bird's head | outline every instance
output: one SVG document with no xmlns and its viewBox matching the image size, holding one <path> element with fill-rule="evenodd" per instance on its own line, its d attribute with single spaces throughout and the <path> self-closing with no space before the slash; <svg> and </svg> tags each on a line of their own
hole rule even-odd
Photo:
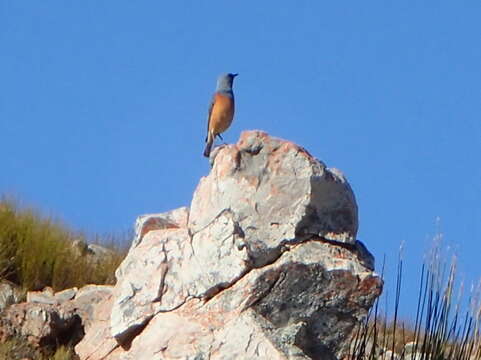
<svg viewBox="0 0 481 360">
<path fill-rule="evenodd" d="M 234 73 L 228 73 L 220 75 L 217 81 L 217 91 L 232 91 L 233 82 L 234 78 L 238 75 L 237 73 L 233 74 Z"/>
</svg>

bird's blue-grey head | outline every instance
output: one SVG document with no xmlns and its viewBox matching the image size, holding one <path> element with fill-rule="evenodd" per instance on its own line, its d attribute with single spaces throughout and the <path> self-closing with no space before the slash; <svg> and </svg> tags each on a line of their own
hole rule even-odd
<svg viewBox="0 0 481 360">
<path fill-rule="evenodd" d="M 239 74 L 228 73 L 220 75 L 217 81 L 217 86 L 216 91 L 219 92 L 224 93 L 228 93 L 232 94 L 232 90 L 233 82 L 234 78 Z"/>
</svg>

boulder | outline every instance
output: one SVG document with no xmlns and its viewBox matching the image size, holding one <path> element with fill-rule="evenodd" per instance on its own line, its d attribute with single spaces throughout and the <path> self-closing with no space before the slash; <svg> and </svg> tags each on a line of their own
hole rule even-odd
<svg viewBox="0 0 481 360">
<path fill-rule="evenodd" d="M 112 250 L 97 244 L 88 244 L 87 249 L 87 254 L 89 255 L 97 261 L 98 261 L 103 258 L 112 256 L 116 253 Z"/>
<path fill-rule="evenodd" d="M 78 291 L 78 288 L 74 287 L 75 288 L 71 288 L 60 291 L 55 293 L 54 296 L 55 300 L 59 303 L 63 303 L 67 301 L 72 300 L 76 295 Z"/>
<path fill-rule="evenodd" d="M 128 254 L 116 273 L 117 281 L 111 296 L 103 298 L 96 306 L 94 319 L 84 338 L 75 348 L 80 359 L 340 359 L 348 353 L 356 326 L 365 316 L 382 289 L 382 280 L 374 271 L 374 259 L 364 245 L 356 239 L 358 223 L 355 197 L 346 179 L 339 170 L 328 168 L 302 148 L 290 142 L 272 137 L 260 131 L 243 132 L 238 144 L 217 148 L 211 153 L 212 171 L 198 184 L 190 208 L 177 209 L 163 214 L 145 215 L 137 220 L 135 237 Z"/>
<path fill-rule="evenodd" d="M 96 305 L 112 295 L 112 286 L 88 285 L 80 289 L 74 288 L 55 293 L 49 287 L 40 292 L 29 292 L 29 301 L 11 306 L 3 312 L 0 321 L 0 342 L 10 338 L 19 336 L 27 339 L 30 344 L 37 346 L 54 348 L 62 344 L 78 342 L 84 335 L 85 330 L 89 328 L 95 316 Z"/>
<path fill-rule="evenodd" d="M 106 258 L 115 256 L 115 252 L 113 250 L 97 244 L 89 244 L 83 239 L 75 239 L 72 243 L 71 247 L 72 251 L 72 255 L 76 257 L 84 257 L 93 263 L 97 263 L 101 261 Z"/>
<path fill-rule="evenodd" d="M 0 312 L 9 306 L 16 303 L 20 302 L 24 295 L 21 289 L 16 285 L 6 280 L 0 279 Z"/>
<path fill-rule="evenodd" d="M 76 287 L 63 290 L 55 293 L 51 287 L 46 287 L 41 291 L 27 291 L 27 298 L 26 302 L 31 303 L 51 304 L 52 305 L 56 304 L 60 304 L 73 299 L 78 291 Z"/>
<path fill-rule="evenodd" d="M 78 257 L 85 256 L 88 252 L 88 245 L 84 239 L 76 239 L 72 241 L 71 245 L 72 255 L 76 257 Z"/>
<path fill-rule="evenodd" d="M 82 335 L 80 329 L 81 320 L 72 308 L 64 308 L 53 304 L 35 303 L 19 303 L 11 306 L 3 312 L 0 321 L 0 339 L 4 341 L 14 336 L 18 336 L 26 338 L 32 344 L 38 346 L 54 346 L 64 343 L 76 337 L 78 341 Z"/>
<path fill-rule="evenodd" d="M 27 297 L 26 302 L 29 303 L 51 304 L 50 305 L 58 304 L 58 300 L 55 298 L 55 294 L 52 288 L 50 287 L 46 287 L 41 291 L 28 291 L 27 293 Z"/>
<path fill-rule="evenodd" d="M 66 303 L 66 306 L 72 306 L 81 319 L 84 330 L 87 331 L 92 325 L 92 323 L 98 319 L 97 314 L 97 305 L 111 298 L 113 291 L 113 286 L 109 285 L 86 285 L 76 292 L 74 299 Z"/>
</svg>

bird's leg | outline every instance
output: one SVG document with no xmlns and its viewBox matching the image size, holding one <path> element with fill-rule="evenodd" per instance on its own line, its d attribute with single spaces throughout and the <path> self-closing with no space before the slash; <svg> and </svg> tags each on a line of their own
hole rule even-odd
<svg viewBox="0 0 481 360">
<path fill-rule="evenodd" d="M 223 145 L 227 145 L 227 144 L 224 140 L 220 134 L 216 134 L 216 136 L 220 138 L 223 142 Z"/>
</svg>

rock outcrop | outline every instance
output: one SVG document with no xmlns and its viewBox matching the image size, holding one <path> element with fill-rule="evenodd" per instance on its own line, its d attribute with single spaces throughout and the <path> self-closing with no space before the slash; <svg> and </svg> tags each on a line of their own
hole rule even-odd
<svg viewBox="0 0 481 360">
<path fill-rule="evenodd" d="M 135 238 L 128 254 L 116 273 L 117 283 L 112 293 L 95 307 L 95 318 L 75 350 L 81 359 L 324 359 L 340 359 L 347 354 L 355 325 L 362 319 L 381 292 L 383 282 L 374 272 L 374 258 L 356 238 L 358 222 L 356 201 L 350 186 L 340 171 L 328 168 L 302 148 L 290 142 L 273 138 L 261 131 L 243 132 L 238 144 L 218 147 L 211 155 L 212 170 L 207 177 L 202 178 L 195 192 L 190 208 L 181 208 L 166 213 L 142 216 L 137 221 Z"/>
<path fill-rule="evenodd" d="M 12 337 L 22 337 L 34 346 L 55 348 L 59 345 L 78 342 L 84 337 L 84 332 L 89 330 L 92 323 L 96 318 L 95 311 L 98 303 L 103 303 L 105 299 L 110 297 L 112 292 L 112 286 L 103 285 L 88 285 L 80 289 L 74 288 L 55 293 L 51 288 L 47 288 L 40 292 L 28 292 L 27 297 L 27 302 L 11 305 L 2 312 L 0 318 L 0 342 L 7 340 Z"/>
<path fill-rule="evenodd" d="M 6 280 L 0 279 L 0 313 L 4 309 L 13 304 L 20 302 L 24 295 L 20 288 L 16 285 Z"/>
</svg>

